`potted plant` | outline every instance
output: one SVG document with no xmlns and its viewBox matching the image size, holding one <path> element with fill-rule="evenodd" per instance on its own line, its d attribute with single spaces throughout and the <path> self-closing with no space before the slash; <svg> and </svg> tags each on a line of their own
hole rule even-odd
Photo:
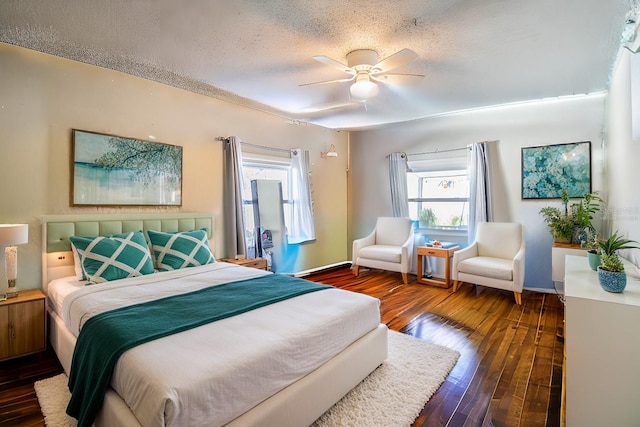
<svg viewBox="0 0 640 427">
<path fill-rule="evenodd" d="M 554 242 L 565 243 L 570 243 L 573 236 L 575 226 L 573 218 L 569 214 L 568 206 L 569 198 L 567 191 L 563 189 L 562 194 L 563 211 L 559 207 L 549 206 L 543 207 L 540 211 L 544 220 L 547 224 L 549 231 L 554 238 Z"/>
<path fill-rule="evenodd" d="M 554 206 L 543 207 L 540 211 L 555 242 L 560 243 L 579 243 L 587 240 L 586 234 L 590 231 L 595 230 L 592 224 L 594 214 L 600 210 L 600 204 L 602 201 L 597 192 L 585 194 L 580 201 L 569 206 L 569 196 L 567 190 L 562 190 L 561 196 L 563 207 L 562 209 Z"/>
<path fill-rule="evenodd" d="M 573 240 L 576 243 L 589 243 L 589 237 L 595 235 L 595 229 L 592 223 L 594 216 L 600 209 L 600 204 L 604 202 L 599 196 L 597 191 L 595 192 L 585 194 L 580 201 L 571 205 L 571 215 L 574 221 L 575 225 Z"/>
<path fill-rule="evenodd" d="M 601 251 L 600 247 L 598 243 L 599 241 L 598 236 L 595 229 L 591 228 L 587 230 L 586 235 L 585 249 L 587 250 L 587 256 L 589 265 L 592 270 L 597 271 L 597 267 L 601 264 Z"/>
<path fill-rule="evenodd" d="M 607 291 L 619 293 L 623 291 L 626 286 L 626 275 L 622 261 L 617 254 L 617 250 L 624 249 L 637 248 L 631 243 L 638 243 L 638 242 L 624 238 L 618 235 L 618 230 L 605 240 L 601 239 L 598 242 L 601 252 L 601 264 L 597 269 L 600 286 Z"/>
</svg>

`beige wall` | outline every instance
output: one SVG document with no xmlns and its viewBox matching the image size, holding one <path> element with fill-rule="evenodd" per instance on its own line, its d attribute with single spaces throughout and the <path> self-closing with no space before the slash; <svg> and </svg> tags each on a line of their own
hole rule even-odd
<svg viewBox="0 0 640 427">
<path fill-rule="evenodd" d="M 40 259 L 41 247 L 40 216 L 46 214 L 160 211 L 213 212 L 217 226 L 214 239 L 216 256 L 223 257 L 222 202 L 222 143 L 214 140 L 218 136 L 236 135 L 246 142 L 282 148 L 299 147 L 310 151 L 317 240 L 301 246 L 296 263 L 296 272 L 346 260 L 347 210 L 346 166 L 347 134 L 313 126 L 289 125 L 281 118 L 125 74 L 0 43 L 0 188 L 0 223 L 17 222 L 30 224 L 29 244 L 19 247 L 19 288 L 39 288 L 41 270 Z M 73 128 L 148 140 L 154 134 L 156 141 L 183 146 L 183 206 L 179 208 L 75 208 L 70 206 L 71 132 Z M 340 156 L 332 159 L 320 159 L 320 152 L 328 149 L 334 143 Z M 4 277 L 4 264 L 0 263 L 0 277 Z"/>
</svg>

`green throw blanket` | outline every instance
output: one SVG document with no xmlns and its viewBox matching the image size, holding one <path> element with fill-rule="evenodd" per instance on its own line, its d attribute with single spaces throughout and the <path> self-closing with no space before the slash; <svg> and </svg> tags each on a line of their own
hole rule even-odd
<svg viewBox="0 0 640 427">
<path fill-rule="evenodd" d="M 112 310 L 95 316 L 87 321 L 80 332 L 74 351 L 69 379 L 69 388 L 72 394 L 67 410 L 68 414 L 78 419 L 78 427 L 91 426 L 101 407 L 117 360 L 124 352 L 140 344 L 216 321 L 297 296 L 331 287 L 288 276 L 274 274 L 251 279 L 223 284 L 188 293 Z"/>
</svg>

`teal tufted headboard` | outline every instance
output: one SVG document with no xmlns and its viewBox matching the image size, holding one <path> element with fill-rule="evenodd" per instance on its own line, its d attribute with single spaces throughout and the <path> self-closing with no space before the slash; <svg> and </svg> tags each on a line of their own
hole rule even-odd
<svg viewBox="0 0 640 427">
<path fill-rule="evenodd" d="M 102 214 L 58 215 L 44 216 L 40 219 L 42 224 L 43 272 L 43 288 L 46 292 L 48 282 L 61 277 L 73 275 L 73 259 L 69 237 L 74 235 L 85 236 L 101 236 L 119 233 L 143 230 L 148 240 L 147 230 L 171 232 L 186 231 L 204 228 L 208 229 L 208 238 L 212 240 L 214 229 L 214 218 L 212 213 L 149 213 L 147 214 Z"/>
</svg>

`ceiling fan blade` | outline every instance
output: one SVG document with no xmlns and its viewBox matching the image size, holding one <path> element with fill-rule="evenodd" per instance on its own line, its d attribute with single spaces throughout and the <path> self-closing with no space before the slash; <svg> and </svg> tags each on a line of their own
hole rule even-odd
<svg viewBox="0 0 640 427">
<path fill-rule="evenodd" d="M 419 84 L 425 76 L 418 74 L 412 74 L 390 73 L 380 73 L 376 74 L 372 74 L 371 77 L 372 80 L 382 83 L 404 85 L 412 85 Z"/>
<path fill-rule="evenodd" d="M 331 80 L 315 82 L 299 84 L 299 86 L 303 86 L 316 85 L 332 83 L 339 83 L 346 82 L 354 80 L 356 76 L 351 76 L 353 77 L 343 79 Z"/>
<path fill-rule="evenodd" d="M 348 66 L 341 63 L 335 60 L 325 56 L 320 55 L 318 56 L 313 56 L 313 60 L 314 59 L 324 64 L 340 70 L 341 71 L 351 74 L 355 74 L 355 72 L 350 68 Z"/>
<path fill-rule="evenodd" d="M 377 70 L 381 70 L 376 73 L 385 72 L 394 69 L 403 65 L 413 60 L 418 57 L 417 53 L 409 49 L 405 48 L 386 58 L 380 61 L 372 67 Z"/>
</svg>

